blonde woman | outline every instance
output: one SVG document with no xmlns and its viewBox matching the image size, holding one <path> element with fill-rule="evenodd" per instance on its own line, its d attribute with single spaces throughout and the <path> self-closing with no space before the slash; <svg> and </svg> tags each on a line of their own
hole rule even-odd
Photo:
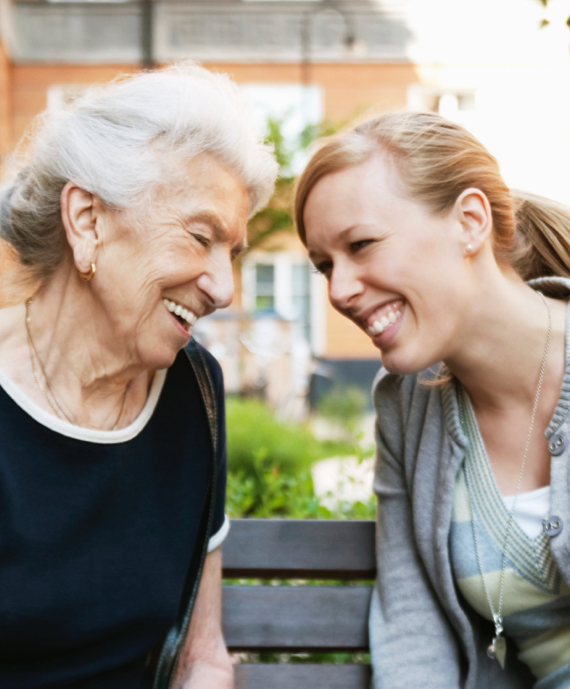
<svg viewBox="0 0 570 689">
<path fill-rule="evenodd" d="M 431 113 L 389 113 L 325 141 L 307 166 L 298 186 L 295 210 L 299 233 L 316 268 L 326 276 L 331 304 L 368 334 L 380 351 L 384 367 L 374 383 L 378 456 L 374 487 L 379 499 L 377 540 L 378 576 L 371 607 L 370 634 L 375 688 L 506 688 L 567 689 L 570 685 L 570 355 L 568 308 L 570 296 L 570 212 L 564 207 L 537 197 L 512 194 L 502 179 L 495 158 L 465 129 Z"/>
</svg>

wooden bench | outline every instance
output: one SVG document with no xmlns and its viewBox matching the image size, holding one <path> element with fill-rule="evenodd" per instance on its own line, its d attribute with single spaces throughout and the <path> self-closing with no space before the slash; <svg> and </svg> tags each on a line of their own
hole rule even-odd
<svg viewBox="0 0 570 689">
<path fill-rule="evenodd" d="M 233 519 L 230 533 L 223 546 L 224 578 L 268 579 L 272 581 L 262 585 L 225 585 L 223 595 L 223 616 L 225 639 L 231 651 L 264 652 L 363 652 L 369 649 L 367 621 L 372 581 L 375 577 L 374 522 L 368 521 Z M 236 689 L 369 689 L 371 672 L 367 664 L 300 664 L 296 663 L 252 664 L 236 665 Z M 327 585 L 326 581 L 317 585 L 305 585 L 303 581 L 290 585 L 278 585 L 274 580 L 345 580 L 352 585 Z"/>
</svg>

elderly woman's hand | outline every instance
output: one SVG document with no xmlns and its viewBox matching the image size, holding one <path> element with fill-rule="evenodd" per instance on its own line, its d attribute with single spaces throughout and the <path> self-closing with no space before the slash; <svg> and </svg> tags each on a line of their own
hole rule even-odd
<svg viewBox="0 0 570 689">
<path fill-rule="evenodd" d="M 174 685 L 175 689 L 233 689 L 233 667 L 223 640 L 221 614 L 221 592 L 222 558 L 221 546 L 207 556 L 191 623 L 183 651 L 180 658 L 180 663 Z"/>
</svg>

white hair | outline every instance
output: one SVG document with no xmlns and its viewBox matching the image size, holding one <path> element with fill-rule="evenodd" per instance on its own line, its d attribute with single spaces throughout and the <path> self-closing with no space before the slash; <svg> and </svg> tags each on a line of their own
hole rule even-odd
<svg viewBox="0 0 570 689">
<path fill-rule="evenodd" d="M 61 219 L 60 194 L 67 181 L 73 181 L 98 197 L 109 207 L 120 210 L 136 207 L 158 184 L 168 182 L 176 163 L 189 160 L 202 153 L 208 153 L 237 174 L 249 193 L 251 215 L 266 203 L 272 192 L 278 169 L 271 146 L 264 142 L 264 134 L 257 125 L 240 90 L 227 76 L 213 73 L 192 63 L 183 62 L 157 71 L 122 77 L 102 87 L 88 89 L 85 95 L 59 111 L 46 111 L 40 116 L 26 159 L 19 162 L 11 179 L 0 188 L 0 235 L 15 247 L 23 263 L 34 268 L 41 279 L 50 276 L 61 262 L 67 245 Z"/>
</svg>

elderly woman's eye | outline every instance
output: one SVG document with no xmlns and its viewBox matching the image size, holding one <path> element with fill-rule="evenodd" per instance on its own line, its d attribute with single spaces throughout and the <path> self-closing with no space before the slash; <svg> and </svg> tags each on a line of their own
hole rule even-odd
<svg viewBox="0 0 570 689">
<path fill-rule="evenodd" d="M 327 275 L 330 271 L 332 267 L 332 262 L 323 262 L 316 264 L 312 264 L 311 271 L 316 274 Z"/>
<path fill-rule="evenodd" d="M 198 242 L 204 246 L 208 246 L 209 242 L 209 238 L 201 234 L 197 233 L 192 233 L 192 235 Z"/>
<path fill-rule="evenodd" d="M 350 247 L 351 252 L 355 253 L 369 245 L 374 241 L 371 239 L 363 239 L 365 240 L 361 240 L 354 242 L 350 243 L 349 247 Z"/>
</svg>

